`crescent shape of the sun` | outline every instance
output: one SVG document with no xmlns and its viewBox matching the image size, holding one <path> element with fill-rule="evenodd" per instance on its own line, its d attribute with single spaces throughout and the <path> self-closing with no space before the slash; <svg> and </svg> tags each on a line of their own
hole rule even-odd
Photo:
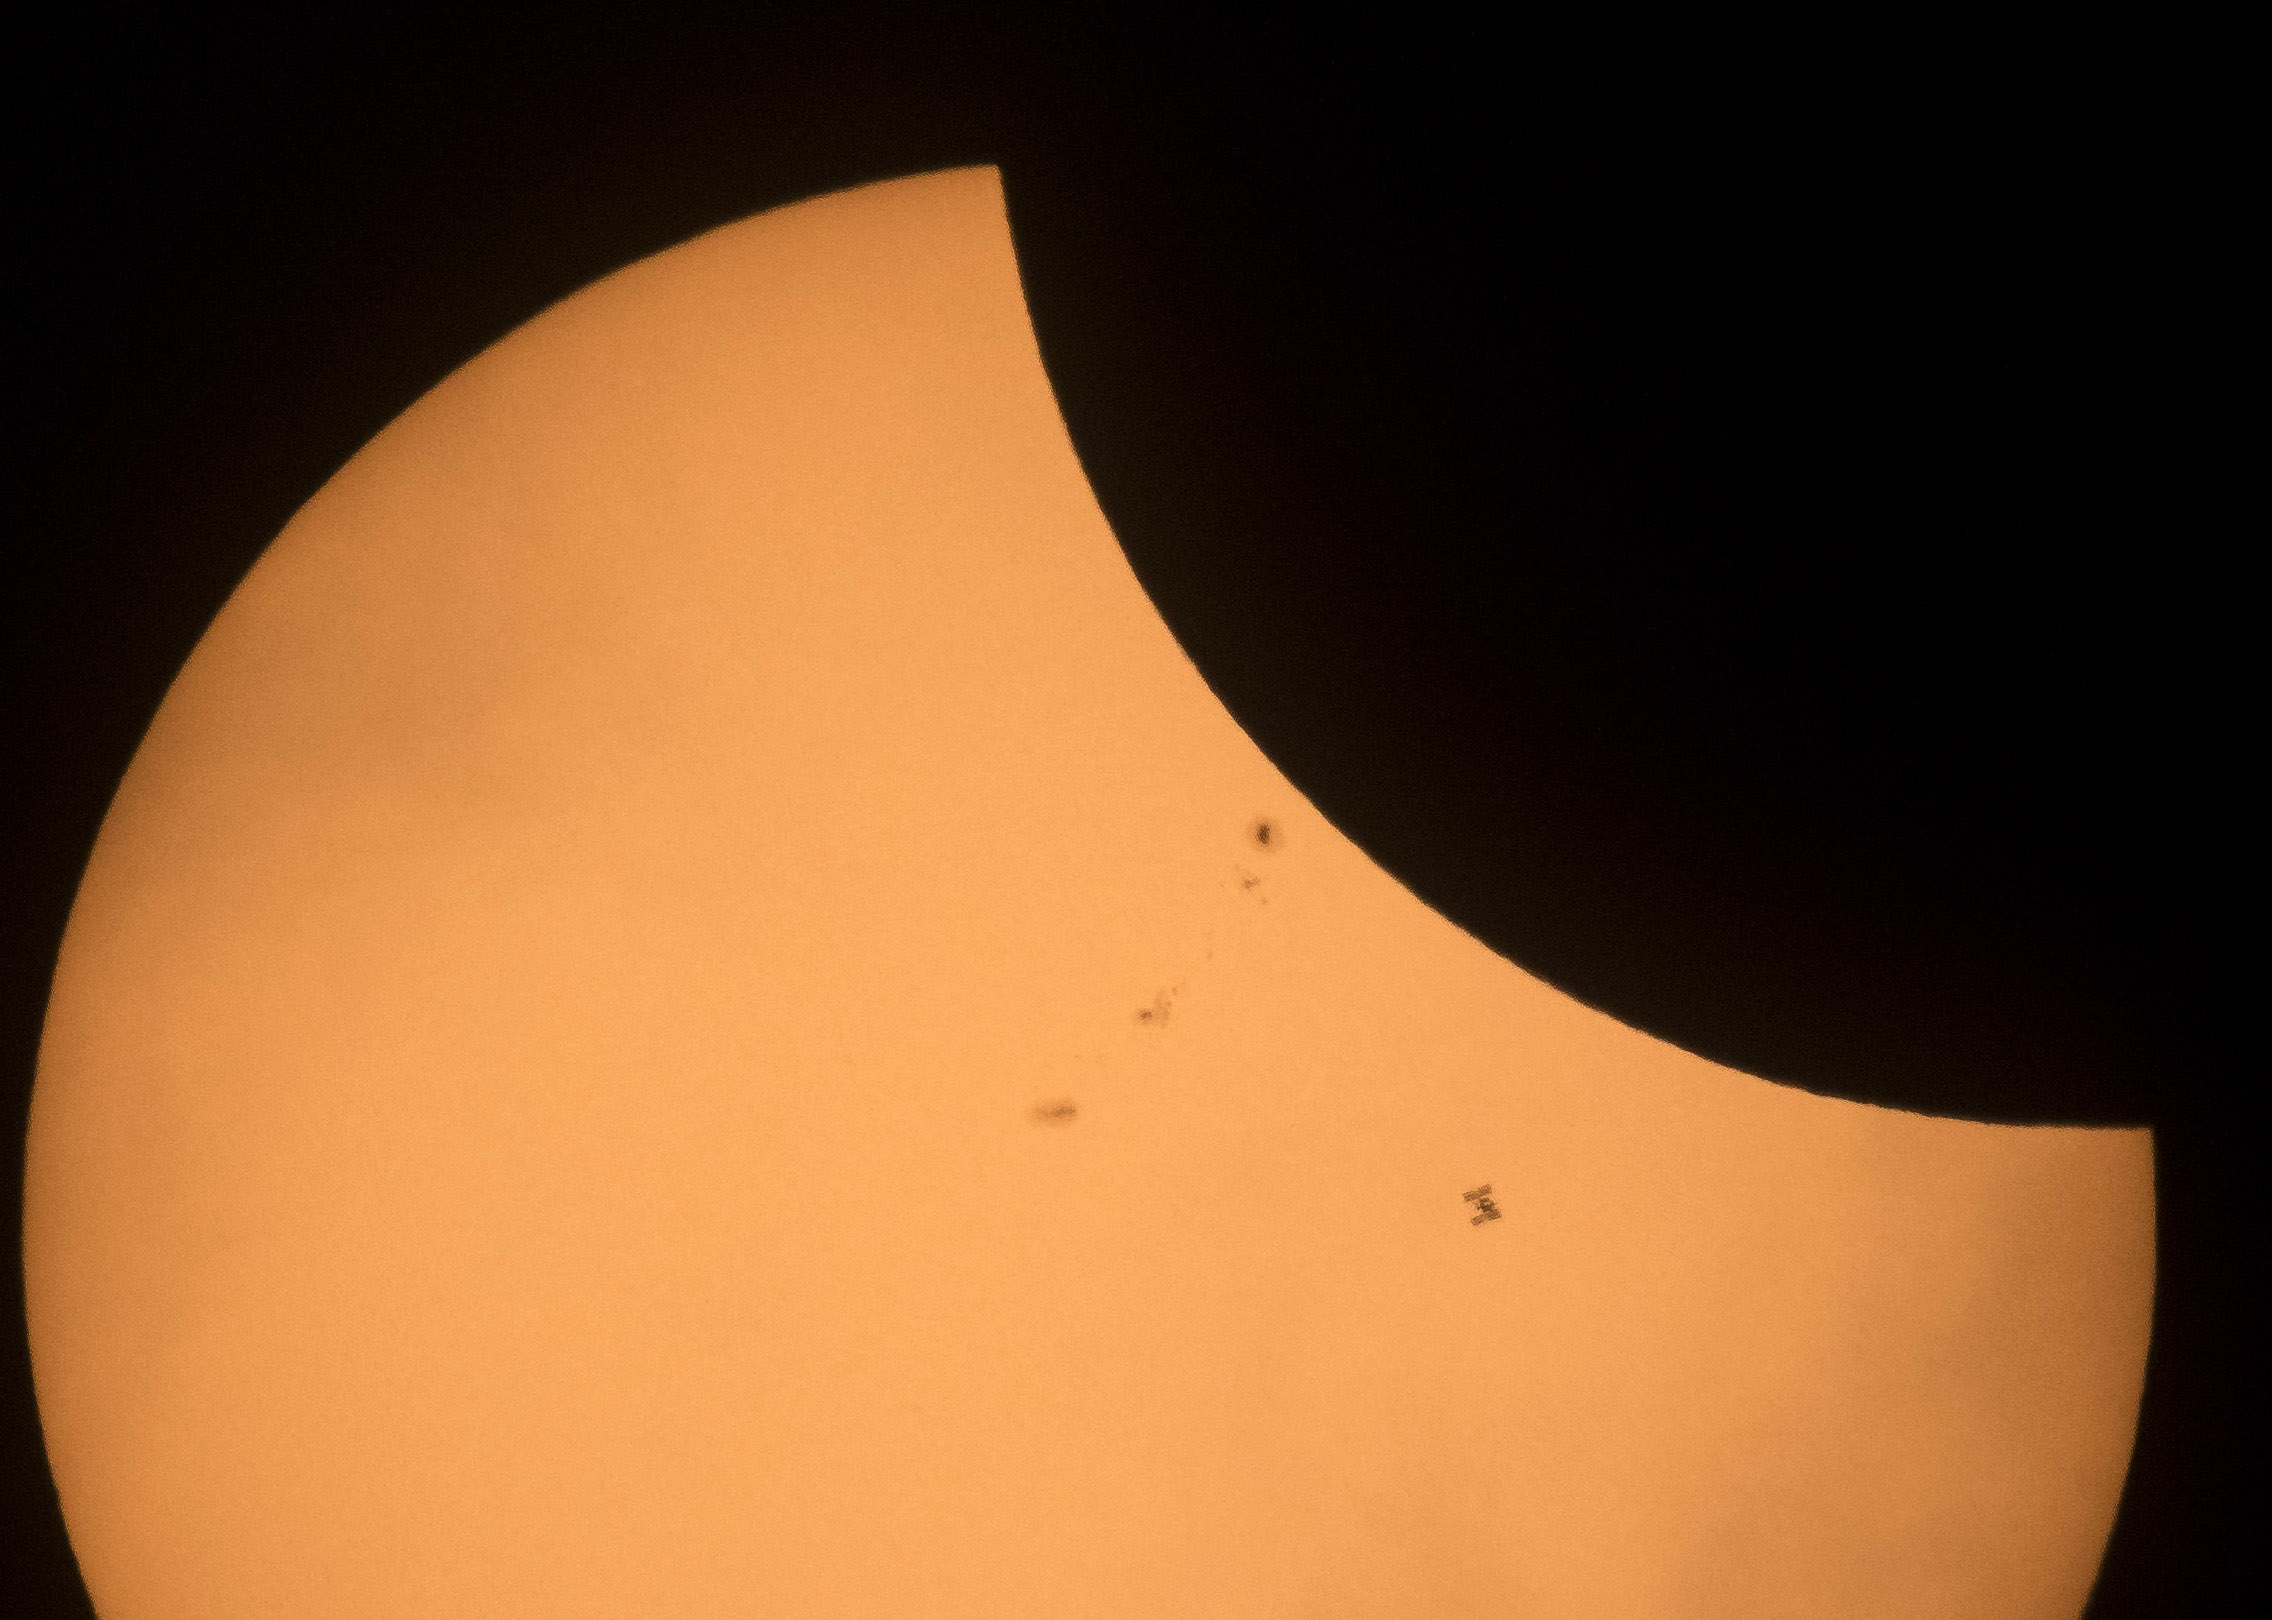
<svg viewBox="0 0 2272 1620">
<path fill-rule="evenodd" d="M 1725 1069 L 1578 1004 L 1471 939 L 1371 863 L 1282 777 L 1207 688 L 1139 586 L 1081 474 L 1032 338 L 996 172 L 974 167 L 861 188 L 727 226 L 602 280 L 472 359 L 379 435 L 301 510 L 220 612 L 157 714 L 100 833 L 60 954 L 30 1123 L 25 1264 L 39 1407 L 74 1548 L 104 1620 L 825 1617 L 829 1620 L 1347 1620 L 1449 1616 L 2063 1616 L 2081 1608 L 2119 1500 L 2141 1389 L 2153 1283 L 2153 1162 L 2146 1132 L 1985 1126 L 1825 1099 Z"/>
</svg>

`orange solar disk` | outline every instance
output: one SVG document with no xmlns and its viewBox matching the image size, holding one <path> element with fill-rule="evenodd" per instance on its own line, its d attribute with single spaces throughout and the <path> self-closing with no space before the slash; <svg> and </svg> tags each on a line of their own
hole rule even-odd
<svg viewBox="0 0 2272 1620">
<path fill-rule="evenodd" d="M 475 358 L 384 431 L 299 513 L 215 620 L 158 714 L 102 829 L 63 947 L 32 1105 L 25 1258 L 38 1398 L 72 1541 L 104 1620 L 1163 1620 L 1431 1620 L 1441 1616 L 2068 1617 L 2081 1607 L 2114 1514 L 2137 1416 L 2153 1286 L 2152 1146 L 2145 1131 L 1988 1127 L 1822 1099 L 1722 1068 L 1587 1009 L 1482 947 L 1376 868 L 1296 793 L 1217 702 L 1144 595 L 1083 481 L 1029 330 L 996 173 L 976 167 L 862 188 L 725 227 L 601 281 Z"/>
</svg>

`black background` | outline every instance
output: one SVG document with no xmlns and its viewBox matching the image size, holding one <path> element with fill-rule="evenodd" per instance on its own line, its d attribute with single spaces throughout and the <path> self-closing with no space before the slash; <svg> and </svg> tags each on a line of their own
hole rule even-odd
<svg viewBox="0 0 2272 1620">
<path fill-rule="evenodd" d="M 1036 327 L 1077 447 L 1139 577 L 1231 712 L 1326 815 L 1422 897 L 1515 961 L 1627 1021 L 1718 1060 L 1825 1093 L 1976 1119 L 2154 1125 L 2162 1196 L 2160 1297 L 2139 1448 L 2093 1614 L 2218 1613 L 2243 1570 L 2240 1303 L 2253 1292 L 2255 1058 L 2237 1040 L 2253 944 L 2241 658 L 2250 533 L 2216 495 L 2238 435 L 2221 410 L 2235 200 L 2218 178 L 2239 126 L 2212 41 L 2029 35 L 1524 37 L 1402 9 L 1272 24 L 854 8 L 411 14 L 342 6 L 91 21 L 11 45 L 6 540 L 0 654 L 7 815 L 0 1040 L 10 1141 L 19 1142 L 54 949 L 93 833 L 145 725 L 202 628 L 283 521 L 368 437 L 477 349 L 601 274 L 714 225 L 835 188 L 970 161 L 1001 163 Z M 46 1470 L 21 1332 L 0 1333 L 0 1611 L 87 1615 Z"/>
</svg>

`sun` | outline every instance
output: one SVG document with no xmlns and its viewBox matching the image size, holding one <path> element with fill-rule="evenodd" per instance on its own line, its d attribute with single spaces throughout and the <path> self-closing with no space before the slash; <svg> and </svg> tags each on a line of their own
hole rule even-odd
<svg viewBox="0 0 2272 1620">
<path fill-rule="evenodd" d="M 1581 1006 L 1488 950 L 1398 885 L 1313 808 L 1218 703 L 1143 593 L 1081 473 L 1034 346 L 995 172 L 971 167 L 865 187 L 732 224 L 604 279 L 473 359 L 378 436 L 296 516 L 211 625 L 153 723 L 101 831 L 62 948 L 32 1106 L 24 1255 L 39 1404 L 73 1545 L 105 1618 L 786 1616 L 954 1620 L 1476 1615 L 2074 1615 L 2086 1594 L 2120 1494 L 2141 1388 L 2153 1284 L 2153 1166 L 2146 1132 L 1988 1127 L 1821 1099 L 1722 1068 Z"/>
</svg>

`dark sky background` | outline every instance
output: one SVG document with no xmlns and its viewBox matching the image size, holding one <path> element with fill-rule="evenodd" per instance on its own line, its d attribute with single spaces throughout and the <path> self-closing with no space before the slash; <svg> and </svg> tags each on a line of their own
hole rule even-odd
<svg viewBox="0 0 2272 1620">
<path fill-rule="evenodd" d="M 1395 7 L 1325 25 L 1203 22 L 832 6 L 635 15 L 332 6 L 128 22 L 122 12 L 10 42 L 5 555 L 1 562 L 0 1098 L 19 1146 L 48 979 L 78 874 L 111 793 L 175 669 L 267 540 L 369 436 L 479 348 L 598 276 L 714 225 L 835 188 L 975 160 L 1000 163 L 1044 358 L 1102 505 L 1166 619 L 1235 716 L 1319 809 L 1424 899 L 1516 962 L 1630 1023 L 1747 1071 L 1832 1094 L 1971 1118 L 2155 1126 L 2163 1192 L 2161 1289 L 2140 1448 L 2093 1615 L 2222 1613 L 2244 1562 L 2235 1492 L 2256 1440 L 2235 1416 L 2261 1199 L 2247 1100 L 2262 1064 L 2239 1039 L 2255 913 L 2244 848 L 2246 533 L 2218 492 L 2238 434 L 2220 412 L 2238 228 L 2221 174 L 2240 134 L 2215 43 L 2084 36 L 1520 38 Z M 46 1473 L 20 1326 L 0 1334 L 0 1613 L 88 1615 Z"/>
</svg>

